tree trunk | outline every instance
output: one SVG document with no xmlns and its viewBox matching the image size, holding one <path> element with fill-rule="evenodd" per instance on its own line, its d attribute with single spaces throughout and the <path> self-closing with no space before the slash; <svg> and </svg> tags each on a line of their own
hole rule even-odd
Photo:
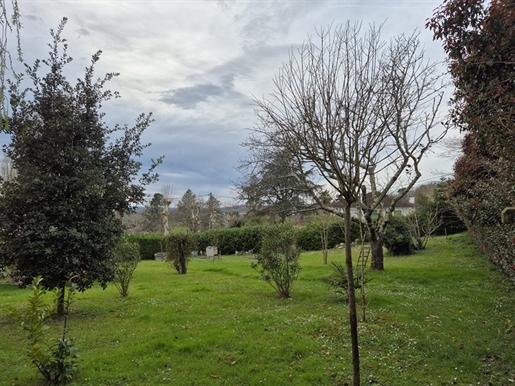
<svg viewBox="0 0 515 386">
<path fill-rule="evenodd" d="M 352 349 L 353 371 L 353 377 L 352 386 L 360 386 L 360 362 L 358 340 L 358 333 L 357 326 L 358 324 L 357 317 L 355 291 L 355 282 L 353 272 L 353 268 L 351 244 L 351 211 L 350 205 L 348 202 L 345 209 L 345 248 L 346 264 L 348 284 L 348 295 L 349 315 Z"/>
<path fill-rule="evenodd" d="M 179 243 L 179 256 L 180 274 L 186 274 L 187 272 L 186 244 L 186 241 L 182 239 Z"/>
<path fill-rule="evenodd" d="M 65 314 L 65 291 L 66 287 L 63 283 L 59 289 L 59 292 L 60 290 L 57 300 L 57 311 L 58 317 L 62 318 Z"/>
<path fill-rule="evenodd" d="M 370 228 L 370 241 L 371 251 L 372 255 L 370 268 L 374 270 L 384 270 L 384 264 L 383 241 L 383 235 L 375 230 L 376 229 Z"/>
</svg>

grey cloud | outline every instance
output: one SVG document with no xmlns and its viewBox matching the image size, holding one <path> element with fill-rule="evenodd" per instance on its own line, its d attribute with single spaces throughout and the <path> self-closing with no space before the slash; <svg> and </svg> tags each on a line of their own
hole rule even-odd
<svg viewBox="0 0 515 386">
<path fill-rule="evenodd" d="M 90 34 L 90 33 L 87 29 L 83 28 L 81 28 L 77 30 L 79 37 L 85 36 L 89 36 Z"/>
<path fill-rule="evenodd" d="M 187 109 L 195 108 L 198 103 L 206 101 L 208 98 L 212 97 L 221 96 L 224 92 L 224 88 L 211 84 L 199 84 L 194 86 L 175 89 L 168 92 L 159 100 L 167 104 L 172 104 Z"/>
<path fill-rule="evenodd" d="M 220 80 L 220 86 L 212 83 L 202 83 L 192 86 L 174 89 L 164 92 L 159 100 L 167 104 L 172 104 L 180 107 L 184 109 L 192 109 L 196 107 L 198 103 L 207 101 L 210 98 L 220 97 L 235 98 L 240 98 L 245 99 L 246 97 L 242 94 L 234 90 L 235 86 L 236 73 L 232 72 L 213 71 L 212 75 L 216 75 Z M 205 75 L 208 75 L 208 71 Z"/>
<path fill-rule="evenodd" d="M 42 18 L 36 16 L 31 14 L 27 14 L 26 16 L 25 13 L 22 17 L 24 18 L 22 19 L 27 19 L 31 21 L 38 21 L 42 22 L 43 21 Z"/>
</svg>

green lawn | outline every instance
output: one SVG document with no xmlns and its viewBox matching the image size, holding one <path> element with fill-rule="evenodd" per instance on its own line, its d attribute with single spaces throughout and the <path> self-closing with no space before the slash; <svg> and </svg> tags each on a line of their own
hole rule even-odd
<svg viewBox="0 0 515 386">
<path fill-rule="evenodd" d="M 137 267 L 128 298 L 121 300 L 114 285 L 104 291 L 98 287 L 77 295 L 69 322 L 70 336 L 75 339 L 81 357 L 80 370 L 73 385 L 341 385 L 351 380 L 350 344 L 346 306 L 319 280 L 330 271 L 322 262 L 322 253 L 301 254 L 302 271 L 292 293 L 293 299 L 281 300 L 250 266 L 249 256 L 225 256 L 219 261 L 192 260 L 187 275 L 177 275 L 164 262 L 144 261 Z M 515 385 L 515 290 L 476 249 L 464 235 L 432 240 L 427 250 L 412 256 L 385 258 L 385 272 L 369 272 L 367 322 L 359 326 L 363 384 L 388 385 Z M 42 378 L 25 358 L 24 333 L 8 316 L 7 307 L 21 308 L 30 292 L 8 284 L 0 284 L 0 385 L 42 385 Z M 343 261 L 343 251 L 330 251 L 330 260 Z"/>
</svg>

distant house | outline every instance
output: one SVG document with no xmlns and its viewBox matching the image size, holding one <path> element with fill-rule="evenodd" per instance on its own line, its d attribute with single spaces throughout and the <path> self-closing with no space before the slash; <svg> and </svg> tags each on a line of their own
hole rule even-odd
<svg viewBox="0 0 515 386">
<path fill-rule="evenodd" d="M 405 216 L 415 212 L 416 208 L 414 201 L 414 197 L 404 197 L 397 202 L 395 208 L 394 215 L 398 214 Z M 381 206 L 377 210 L 381 211 L 387 208 L 389 208 L 393 200 L 393 197 L 387 194 L 382 201 Z M 359 218 L 360 216 L 359 210 L 356 204 L 351 205 L 351 216 Z M 367 203 L 372 203 L 372 198 L 371 194 L 367 194 Z"/>
</svg>

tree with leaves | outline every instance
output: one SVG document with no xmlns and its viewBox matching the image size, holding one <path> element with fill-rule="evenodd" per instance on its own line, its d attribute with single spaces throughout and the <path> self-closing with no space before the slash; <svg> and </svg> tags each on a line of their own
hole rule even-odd
<svg viewBox="0 0 515 386">
<path fill-rule="evenodd" d="M 143 230 L 149 232 L 163 232 L 163 223 L 162 219 L 163 215 L 163 208 L 164 198 L 163 194 L 159 193 L 155 193 L 151 200 L 145 208 L 143 214 Z"/>
<path fill-rule="evenodd" d="M 515 2 L 508 0 L 495 0 L 488 2 L 477 0 L 447 0 L 437 9 L 426 25 L 434 32 L 434 38 L 442 41 L 444 49 L 448 56 L 448 66 L 454 85 L 451 115 L 448 125 L 466 132 L 462 144 L 463 155 L 455 162 L 454 177 L 450 184 L 448 192 L 452 202 L 469 230 L 473 239 L 490 258 L 505 274 L 515 281 L 515 272 L 512 268 L 515 263 L 515 224 L 501 224 L 500 213 L 506 207 L 515 206 L 515 132 L 515 60 L 514 56 L 515 38 Z"/>
<path fill-rule="evenodd" d="M 221 205 L 219 200 L 211 193 L 209 193 L 208 197 L 202 209 L 202 219 L 203 229 L 208 230 L 221 227 L 223 219 L 221 209 Z"/>
<path fill-rule="evenodd" d="M 191 189 L 188 189 L 183 195 L 181 199 L 177 205 L 176 217 L 180 224 L 184 225 L 191 231 L 195 233 L 201 230 L 200 212 L 202 205 L 201 201 L 197 198 L 196 194 L 193 193 Z"/>
<path fill-rule="evenodd" d="M 105 84 L 118 74 L 111 73 L 98 80 L 94 80 L 94 69 L 101 52 L 94 54 L 83 78 L 72 84 L 65 77 L 66 65 L 72 61 L 67 52 L 66 40 L 62 36 L 66 21 L 65 17 L 56 31 L 52 30 L 49 58 L 26 66 L 26 74 L 33 87 L 21 90 L 21 79 L 10 84 L 10 103 L 12 114 L 9 120 L 10 145 L 4 148 L 17 172 L 15 179 L 2 183 L 0 199 L 0 236 L 4 240 L 0 247 L 0 266 L 15 266 L 16 274 L 27 285 L 37 276 L 42 276 L 44 288 L 63 288 L 68 277 L 74 276 L 78 290 L 84 291 L 98 281 L 104 288 L 113 278 L 113 249 L 119 242 L 123 232 L 120 215 L 132 211 L 133 205 L 144 202 L 144 187 L 158 178 L 153 169 L 160 161 L 152 162 L 150 170 L 137 179 L 142 166 L 139 159 L 147 145 L 141 143 L 141 136 L 151 122 L 151 115 L 141 114 L 133 127 L 115 125 L 114 129 L 106 126 L 101 108 L 104 103 L 117 94 L 104 90 Z M 58 311 L 62 315 L 64 303 L 61 298 Z"/>
<path fill-rule="evenodd" d="M 344 212 L 333 206 L 324 205 L 313 193 L 312 197 L 322 209 L 344 217 L 346 230 L 351 228 L 351 205 L 357 204 L 369 229 L 372 254 L 372 268 L 383 269 L 382 237 L 396 204 L 421 176 L 420 165 L 422 158 L 436 141 L 443 137 L 442 132 L 433 130 L 437 124 L 437 111 L 442 98 L 442 87 L 436 64 L 426 61 L 416 34 L 398 36 L 387 43 L 380 38 L 380 28 L 371 27 L 367 34 L 362 34 L 360 25 L 348 24 L 318 31 L 316 41 L 309 40 L 301 46 L 298 52 L 293 52 L 274 80 L 274 90 L 268 97 L 256 100 L 258 123 L 246 145 L 253 151 L 273 153 L 282 148 L 297 168 L 296 176 L 305 176 L 309 171 L 320 177 L 339 195 Z M 353 385 L 360 385 L 358 337 L 350 232 L 346 231 L 346 265 L 349 287 L 349 303 L 353 364 Z M 380 208 L 386 195 L 393 195 L 388 207 Z M 373 212 L 381 216 L 378 221 L 373 220 Z"/>
<path fill-rule="evenodd" d="M 308 190 L 314 191 L 317 187 L 310 179 L 309 172 L 302 172 L 306 175 L 297 175 L 300 168 L 293 164 L 296 159 L 291 157 L 286 149 L 281 149 L 270 152 L 268 148 L 261 151 L 250 152 L 248 159 L 241 161 L 240 170 L 244 175 L 237 184 L 238 198 L 246 203 L 248 215 L 260 216 L 265 215 L 269 216 L 272 223 L 278 216 L 279 222 L 284 223 L 288 217 L 293 214 L 305 211 L 311 208 Z M 244 143 L 243 146 L 250 145 L 250 143 Z"/>
</svg>

